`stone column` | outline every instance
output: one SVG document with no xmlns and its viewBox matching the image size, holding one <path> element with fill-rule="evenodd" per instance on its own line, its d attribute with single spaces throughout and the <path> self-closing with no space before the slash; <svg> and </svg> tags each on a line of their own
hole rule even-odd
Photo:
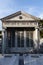
<svg viewBox="0 0 43 65">
<path fill-rule="evenodd" d="M 5 38 L 4 40 L 5 36 L 4 38 L 5 30 L 3 28 L 2 33 L 2 55 L 4 55 L 5 49 L 5 45 L 4 47 L 5 43 Z"/>
<path fill-rule="evenodd" d="M 40 31 L 38 27 L 38 40 L 37 47 L 39 51 L 40 45 Z"/>
<path fill-rule="evenodd" d="M 12 47 L 12 30 L 11 32 L 11 49 Z"/>
<path fill-rule="evenodd" d="M 24 29 L 24 47 L 26 47 L 26 31 Z"/>
<path fill-rule="evenodd" d="M 20 32 L 20 48 L 21 46 L 21 33 L 23 32 Z"/>
<path fill-rule="evenodd" d="M 29 31 L 29 47 L 31 47 L 31 33 Z"/>
<path fill-rule="evenodd" d="M 17 47 L 17 31 L 15 31 L 15 47 Z"/>
<path fill-rule="evenodd" d="M 39 28 L 35 28 L 35 40 L 36 46 L 35 46 L 38 50 L 39 48 Z"/>
<path fill-rule="evenodd" d="M 4 36 L 4 44 L 5 50 L 6 52 L 7 43 L 8 45 L 7 35 L 7 31 L 5 29 Z"/>
<path fill-rule="evenodd" d="M 5 43 L 7 43 L 7 30 L 5 30 Z"/>
</svg>

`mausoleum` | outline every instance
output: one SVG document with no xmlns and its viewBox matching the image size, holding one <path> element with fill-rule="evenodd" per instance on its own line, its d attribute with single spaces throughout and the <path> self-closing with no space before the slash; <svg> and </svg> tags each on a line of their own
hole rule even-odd
<svg viewBox="0 0 43 65">
<path fill-rule="evenodd" d="M 19 11 L 15 13 L 5 17 L 1 19 L 2 23 L 2 30 L 3 28 L 2 33 L 2 37 L 3 35 L 2 41 L 3 39 L 2 48 L 2 52 L 3 54 L 8 53 L 26 53 L 32 51 L 34 49 L 39 49 L 40 45 L 39 46 L 40 38 L 40 32 L 39 28 L 40 18 L 34 16 L 22 11 Z"/>
</svg>

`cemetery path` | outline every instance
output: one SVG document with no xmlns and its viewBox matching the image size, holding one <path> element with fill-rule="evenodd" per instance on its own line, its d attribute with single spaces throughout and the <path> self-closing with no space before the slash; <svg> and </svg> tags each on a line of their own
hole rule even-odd
<svg viewBox="0 0 43 65">
<path fill-rule="evenodd" d="M 28 54 L 30 55 L 25 55 L 23 56 L 24 60 L 24 65 L 43 65 L 43 54 L 39 55 L 41 54 Z M 0 55 L 0 65 L 18 65 L 19 63 L 18 64 L 19 60 L 19 55 L 13 55 L 10 57 L 3 57 L 5 56 L 1 57 Z"/>
</svg>

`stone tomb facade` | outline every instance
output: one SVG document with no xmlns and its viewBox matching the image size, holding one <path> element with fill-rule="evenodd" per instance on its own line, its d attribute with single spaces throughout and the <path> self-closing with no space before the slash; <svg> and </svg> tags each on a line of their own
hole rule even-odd
<svg viewBox="0 0 43 65">
<path fill-rule="evenodd" d="M 38 49 L 39 47 L 40 34 L 39 33 L 39 26 L 40 18 L 38 18 L 29 14 L 26 14 L 28 13 L 21 11 L 19 11 L 15 13 L 5 17 L 1 19 L 2 23 L 2 27 L 3 29 L 2 33 L 3 37 L 2 50 L 2 52 L 3 54 L 8 53 L 26 53 L 32 51 L 34 49 Z"/>
</svg>

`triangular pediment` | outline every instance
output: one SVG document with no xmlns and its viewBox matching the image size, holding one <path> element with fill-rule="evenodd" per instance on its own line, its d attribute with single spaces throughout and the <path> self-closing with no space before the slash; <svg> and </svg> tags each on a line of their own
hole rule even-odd
<svg viewBox="0 0 43 65">
<path fill-rule="evenodd" d="M 0 20 L 12 21 L 23 21 L 21 20 L 28 21 L 39 20 L 41 19 L 39 18 L 38 18 L 29 14 L 26 13 L 22 11 L 19 11 L 15 13 L 3 18 Z"/>
</svg>

